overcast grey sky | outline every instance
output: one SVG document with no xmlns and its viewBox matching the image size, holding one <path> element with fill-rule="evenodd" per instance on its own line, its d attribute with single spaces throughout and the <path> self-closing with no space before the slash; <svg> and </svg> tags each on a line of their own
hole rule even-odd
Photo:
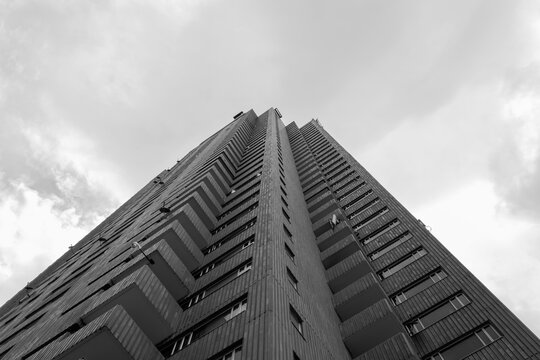
<svg viewBox="0 0 540 360">
<path fill-rule="evenodd" d="M 272 1 L 172 0 L 62 1 L 58 0 L 0 1 L 0 304 L 5 301 L 149 180 L 230 120 L 235 113 L 252 108 L 260 114 L 273 105 L 282 111 L 285 123 L 296 121 L 300 126 L 314 117 L 416 216 L 432 227 L 434 234 L 477 276 L 536 333 L 540 335 L 540 117 L 540 4 L 536 1 L 465 0 L 461 1 Z"/>
</svg>

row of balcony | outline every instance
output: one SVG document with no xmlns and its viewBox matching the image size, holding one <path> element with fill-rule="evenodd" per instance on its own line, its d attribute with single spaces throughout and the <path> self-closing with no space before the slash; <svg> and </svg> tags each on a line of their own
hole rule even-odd
<svg viewBox="0 0 540 360">
<path fill-rule="evenodd" d="M 322 262 L 325 269 L 328 285 L 333 295 L 334 308 L 341 321 L 340 329 L 343 341 L 353 359 L 360 360 L 387 358 L 398 359 L 418 359 L 406 330 L 395 313 L 392 305 L 381 286 L 373 269 L 361 250 L 355 232 L 354 227 L 363 227 L 370 228 L 370 217 L 377 217 L 384 207 L 373 192 L 369 192 L 369 187 L 332 148 L 312 123 L 308 124 L 302 130 L 306 142 L 302 146 L 299 140 L 296 150 L 303 152 L 299 159 L 301 167 L 299 171 L 306 201 Z M 320 165 L 321 160 L 325 162 L 327 170 L 322 171 Z M 353 200 L 357 200 L 344 211 L 344 206 Z M 308 147 L 310 151 L 301 150 Z"/>
</svg>

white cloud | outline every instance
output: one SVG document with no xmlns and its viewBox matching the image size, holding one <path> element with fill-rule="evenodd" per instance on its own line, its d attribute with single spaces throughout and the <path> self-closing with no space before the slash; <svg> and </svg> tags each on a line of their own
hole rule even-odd
<svg viewBox="0 0 540 360">
<path fill-rule="evenodd" d="M 416 206 L 428 202 L 480 177 L 487 177 L 489 170 L 489 159 L 494 147 L 498 145 L 500 137 L 507 131 L 501 118 L 500 93 L 499 87 L 491 85 L 464 88 L 450 101 L 444 106 L 427 116 L 398 124 L 377 141 L 364 148 L 359 144 L 353 155 L 391 192 L 408 206 Z"/>
<path fill-rule="evenodd" d="M 0 303 L 6 301 L 27 282 L 31 280 L 67 250 L 69 245 L 74 244 L 82 238 L 91 228 L 79 226 L 80 216 L 74 208 L 68 208 L 61 211 L 55 210 L 56 205 L 63 200 L 56 197 L 44 198 L 35 190 L 22 183 L 13 184 L 14 191 L 10 193 L 2 193 L 2 199 L 0 203 L 0 263 Z"/>
<path fill-rule="evenodd" d="M 527 248 L 538 229 L 524 221 L 493 210 L 520 195 L 512 207 L 538 209 L 536 190 L 538 140 L 537 92 L 521 91 L 535 72 L 517 71 L 515 92 L 504 90 L 515 69 L 525 67 L 540 58 L 538 8 L 536 1 L 483 1 L 440 3 L 430 1 L 396 4 L 368 1 L 335 4 L 315 1 L 285 2 L 222 1 L 118 0 L 105 2 L 83 1 L 28 0 L 0 4 L 0 166 L 4 174 L 0 181 L 2 227 L 0 247 L 13 254 L 13 260 L 0 259 L 0 293 L 14 293 L 33 274 L 46 266 L 69 245 L 68 237 L 77 239 L 115 205 L 135 192 L 139 187 L 226 122 L 237 112 L 252 107 L 260 112 L 273 105 L 280 107 L 286 119 L 302 123 L 319 116 L 326 128 L 408 207 L 417 207 L 436 232 L 448 226 L 448 209 L 457 206 L 452 196 L 476 198 L 474 209 L 484 214 L 474 222 L 452 215 L 456 222 L 464 221 L 460 228 L 485 240 L 478 228 L 498 228 L 496 236 L 507 235 Z M 500 272 L 489 278 L 484 266 L 492 265 L 504 251 L 503 241 L 497 241 L 484 260 L 468 265 L 497 292 L 511 280 Z M 504 300 L 514 311 L 535 314 L 535 304 L 525 290 L 515 289 L 516 298 Z M 516 257 L 533 264 L 532 252 L 516 252 Z M 44 246 L 43 234 L 59 246 L 51 250 Z M 450 228 L 440 236 L 443 241 L 455 235 Z M 21 239 L 21 251 L 15 250 L 14 239 Z M 467 260 L 464 251 L 457 256 Z"/>
<path fill-rule="evenodd" d="M 540 288 L 535 286 L 540 272 L 540 257 L 535 239 L 540 230 L 540 225 L 535 223 L 512 216 L 498 206 L 500 200 L 495 193 L 493 184 L 483 180 L 477 180 L 464 185 L 434 202 L 429 202 L 420 207 L 414 212 L 424 223 L 432 228 L 432 232 L 443 244 L 507 306 L 511 309 L 536 333 L 540 333 L 540 305 L 535 301 L 529 301 L 540 297 Z"/>
</svg>

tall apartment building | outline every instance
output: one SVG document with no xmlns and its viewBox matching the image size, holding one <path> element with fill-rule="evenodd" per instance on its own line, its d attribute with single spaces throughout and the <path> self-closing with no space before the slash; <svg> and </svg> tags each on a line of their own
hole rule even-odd
<svg viewBox="0 0 540 360">
<path fill-rule="evenodd" d="M 57 359 L 68 360 L 123 359 L 168 359 L 373 360 L 540 359 L 540 340 L 439 243 L 426 228 L 397 201 L 314 120 L 299 129 L 295 123 L 284 126 L 277 108 L 258 116 L 252 111 L 236 115 L 233 121 L 199 145 L 169 169 L 163 171 L 0 309 L 0 359 Z"/>
</svg>

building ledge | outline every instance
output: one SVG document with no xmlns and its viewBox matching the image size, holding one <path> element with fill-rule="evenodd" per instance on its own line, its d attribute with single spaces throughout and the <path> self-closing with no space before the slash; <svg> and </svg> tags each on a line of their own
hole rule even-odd
<svg viewBox="0 0 540 360">
<path fill-rule="evenodd" d="M 119 306 L 115 306 L 76 332 L 64 339 L 53 343 L 31 356 L 28 360 L 49 359 L 60 360 L 99 359 L 132 360 L 160 360 L 164 359 L 149 339 L 131 318 L 127 312 Z"/>
<path fill-rule="evenodd" d="M 95 298 L 89 308 L 82 317 L 83 321 L 87 323 L 99 317 L 113 307 L 119 305 L 126 311 L 153 343 L 157 343 L 171 334 L 177 327 L 182 310 L 166 289 L 160 282 L 147 265 L 145 265 L 106 291 Z"/>
</svg>

